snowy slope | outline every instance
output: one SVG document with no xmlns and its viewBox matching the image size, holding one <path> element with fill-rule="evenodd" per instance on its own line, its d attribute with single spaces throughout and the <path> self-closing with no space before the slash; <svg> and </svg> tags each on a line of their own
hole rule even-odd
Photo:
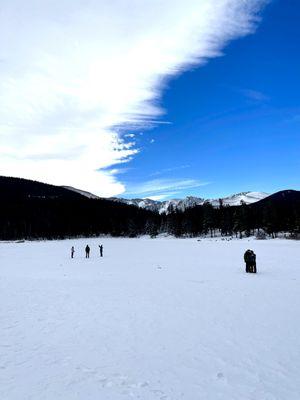
<svg viewBox="0 0 300 400">
<path fill-rule="evenodd" d="M 242 202 L 246 204 L 251 204 L 261 200 L 270 195 L 264 192 L 243 192 L 241 193 L 226 197 L 222 199 L 223 203 L 223 205 L 236 206 L 241 204 Z M 209 201 L 214 206 L 219 206 L 219 199 L 214 199 Z"/>
<path fill-rule="evenodd" d="M 144 208 L 151 211 L 155 211 L 161 213 L 165 212 L 168 213 L 174 210 L 179 210 L 183 211 L 187 208 L 203 204 L 205 200 L 200 198 L 190 196 L 183 199 L 175 199 L 164 201 L 158 201 L 146 198 L 147 199 L 136 199 L 114 198 L 110 198 L 112 200 L 124 203 L 130 205 L 134 205 L 141 208 Z"/>
<path fill-rule="evenodd" d="M 151 199 L 145 198 L 147 199 L 131 199 L 119 198 L 114 197 L 108 199 L 110 200 L 136 206 L 142 208 L 152 211 L 158 211 L 160 202 L 155 201 Z"/>
<path fill-rule="evenodd" d="M 168 213 L 174 210 L 178 210 L 183 211 L 188 208 L 193 207 L 197 205 L 202 205 L 205 201 L 211 203 L 214 207 L 218 207 L 220 203 L 219 199 L 207 199 L 190 196 L 183 199 L 175 199 L 164 201 L 156 201 L 149 199 L 135 199 L 113 198 L 110 200 L 119 201 L 128 204 L 133 205 L 153 211 L 156 211 L 160 213 Z M 263 192 L 242 192 L 244 193 L 235 194 L 231 196 L 226 197 L 222 199 L 223 205 L 236 206 L 241 204 L 242 202 L 246 204 L 251 204 L 258 201 L 263 199 L 270 195 Z"/>
<path fill-rule="evenodd" d="M 69 190 L 80 194 L 86 197 L 93 199 L 98 199 L 101 198 L 89 192 L 74 188 L 75 187 L 67 186 L 61 186 L 64 188 Z"/>
<path fill-rule="evenodd" d="M 300 386 L 300 324 L 299 319 L 300 297 L 300 262 L 299 243 L 287 240 L 259 241 L 225 241 L 185 239 L 101 239 L 104 245 L 104 259 L 98 257 L 98 240 L 92 239 L 67 241 L 34 242 L 21 244 L 0 244 L 0 399 L 9 400 L 207 400 L 299 400 Z M 258 258 L 258 275 L 246 275 L 243 270 L 243 252 L 248 248 L 254 248 Z M 91 259 L 83 259 L 83 249 L 87 242 L 91 248 Z M 68 259 L 71 245 L 75 246 L 75 260 Z"/>
</svg>

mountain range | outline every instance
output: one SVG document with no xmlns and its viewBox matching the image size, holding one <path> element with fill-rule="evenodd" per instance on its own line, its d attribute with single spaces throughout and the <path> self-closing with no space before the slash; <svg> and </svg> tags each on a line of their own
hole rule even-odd
<svg viewBox="0 0 300 400">
<path fill-rule="evenodd" d="M 209 203 L 213 205 L 213 207 L 220 207 L 220 200 L 224 206 L 237 206 L 243 204 L 253 204 L 269 196 L 269 194 L 264 192 L 253 192 L 249 191 L 235 194 L 223 198 L 213 199 L 205 199 L 200 197 L 188 196 L 182 199 L 173 199 L 162 201 L 155 200 L 148 198 L 138 198 L 130 199 L 115 197 L 108 198 L 108 200 L 135 206 L 144 209 L 161 214 L 168 214 L 174 211 L 185 211 L 185 210 L 205 203 Z M 89 192 L 88 192 L 69 186 L 62 186 L 64 188 L 82 195 L 91 199 L 98 199 L 101 198 Z"/>
<path fill-rule="evenodd" d="M 261 200 L 269 196 L 269 194 L 262 192 L 241 192 L 243 193 L 234 194 L 230 196 L 219 199 L 206 199 L 198 197 L 189 196 L 183 199 L 174 199 L 163 201 L 158 201 L 146 198 L 147 199 L 138 199 L 140 198 L 132 199 L 118 198 L 114 197 L 109 199 L 114 201 L 124 203 L 128 205 L 132 205 L 148 210 L 156 212 L 169 214 L 170 212 L 177 211 L 184 211 L 189 208 L 191 208 L 198 205 L 202 205 L 207 202 L 211 204 L 215 207 L 219 207 L 221 201 L 224 206 L 237 206 L 243 204 L 252 204 Z"/>
</svg>

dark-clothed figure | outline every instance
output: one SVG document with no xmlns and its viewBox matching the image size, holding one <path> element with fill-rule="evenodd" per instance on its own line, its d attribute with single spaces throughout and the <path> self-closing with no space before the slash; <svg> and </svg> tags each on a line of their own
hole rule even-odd
<svg viewBox="0 0 300 400">
<path fill-rule="evenodd" d="M 245 252 L 244 256 L 244 260 L 246 264 L 246 273 L 250 272 L 250 262 L 251 250 L 249 249 Z"/>
<path fill-rule="evenodd" d="M 252 250 L 252 253 L 250 259 L 250 271 L 251 273 L 255 273 L 257 272 L 256 265 L 256 255 Z"/>
<path fill-rule="evenodd" d="M 90 252 L 90 247 L 87 245 L 85 249 L 86 257 L 87 258 L 89 258 Z"/>
<path fill-rule="evenodd" d="M 71 258 L 75 257 L 74 256 L 75 250 L 73 245 L 71 248 Z"/>
<path fill-rule="evenodd" d="M 253 250 L 248 249 L 245 253 L 244 256 L 244 260 L 246 264 L 246 273 L 256 273 L 256 256 Z"/>
<path fill-rule="evenodd" d="M 103 257 L 103 245 L 101 245 L 103 244 L 99 245 L 100 257 Z"/>
</svg>

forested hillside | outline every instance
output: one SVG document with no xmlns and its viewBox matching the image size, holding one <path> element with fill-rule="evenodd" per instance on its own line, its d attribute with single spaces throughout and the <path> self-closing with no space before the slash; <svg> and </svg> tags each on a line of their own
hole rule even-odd
<svg viewBox="0 0 300 400">
<path fill-rule="evenodd" d="M 131 206 L 103 199 L 90 199 L 76 192 L 60 187 L 45 184 L 38 182 L 23 179 L 0 177 L 0 240 L 6 240 L 10 239 L 59 238 L 82 236 L 91 236 L 103 234 L 109 234 L 117 236 L 134 236 L 144 233 L 146 226 L 159 225 L 156 214 Z"/>
</svg>

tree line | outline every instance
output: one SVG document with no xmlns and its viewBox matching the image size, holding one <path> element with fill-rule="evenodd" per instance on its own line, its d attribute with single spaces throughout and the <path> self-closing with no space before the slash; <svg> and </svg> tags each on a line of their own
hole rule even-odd
<svg viewBox="0 0 300 400">
<path fill-rule="evenodd" d="M 162 215 L 136 207 L 106 200 L 89 199 L 39 198 L 28 198 L 21 201 L 7 201 L 0 199 L 0 240 L 31 239 L 53 239 L 71 237 L 108 235 L 117 236 L 135 237 L 145 234 L 154 237 L 161 233 L 165 233 L 179 237 L 187 236 L 192 237 L 204 235 L 213 237 L 217 235 L 243 237 L 253 235 L 268 235 L 275 238 L 279 232 L 288 232 L 292 236 L 296 237 L 300 235 L 300 202 L 293 202 L 284 204 L 275 201 L 261 202 L 251 205 L 243 205 L 231 207 L 221 205 L 216 209 L 209 203 L 182 211 L 176 211 Z"/>
<path fill-rule="evenodd" d="M 185 236 L 195 236 L 207 235 L 213 237 L 217 235 L 226 236 L 235 236 L 241 238 L 248 236 L 255 235 L 260 238 L 267 236 L 274 238 L 281 232 L 289 233 L 289 236 L 297 238 L 300 234 L 300 201 L 284 203 L 270 200 L 265 202 L 263 201 L 250 205 L 242 204 L 239 206 L 223 206 L 220 200 L 220 207 L 214 208 L 209 202 L 203 205 L 188 209 L 183 212 L 174 212 L 168 215 L 162 216 L 162 226 L 161 230 L 178 237 Z"/>
<path fill-rule="evenodd" d="M 0 240 L 37 239 L 57 239 L 71 237 L 109 235 L 116 236 L 137 237 L 145 234 L 154 237 L 162 233 L 173 235 L 176 237 L 208 235 L 212 237 L 216 235 L 243 237 L 252 235 L 276 237 L 279 232 L 288 232 L 291 237 L 300 237 L 300 192 L 291 190 L 279 192 L 251 205 L 230 206 L 224 206 L 221 199 L 218 207 L 214 207 L 208 203 L 181 211 L 174 210 L 168 214 L 160 214 L 133 206 L 109 200 L 99 199 L 90 199 L 79 194 L 63 188 L 21 179 L 0 177 Z"/>
</svg>

